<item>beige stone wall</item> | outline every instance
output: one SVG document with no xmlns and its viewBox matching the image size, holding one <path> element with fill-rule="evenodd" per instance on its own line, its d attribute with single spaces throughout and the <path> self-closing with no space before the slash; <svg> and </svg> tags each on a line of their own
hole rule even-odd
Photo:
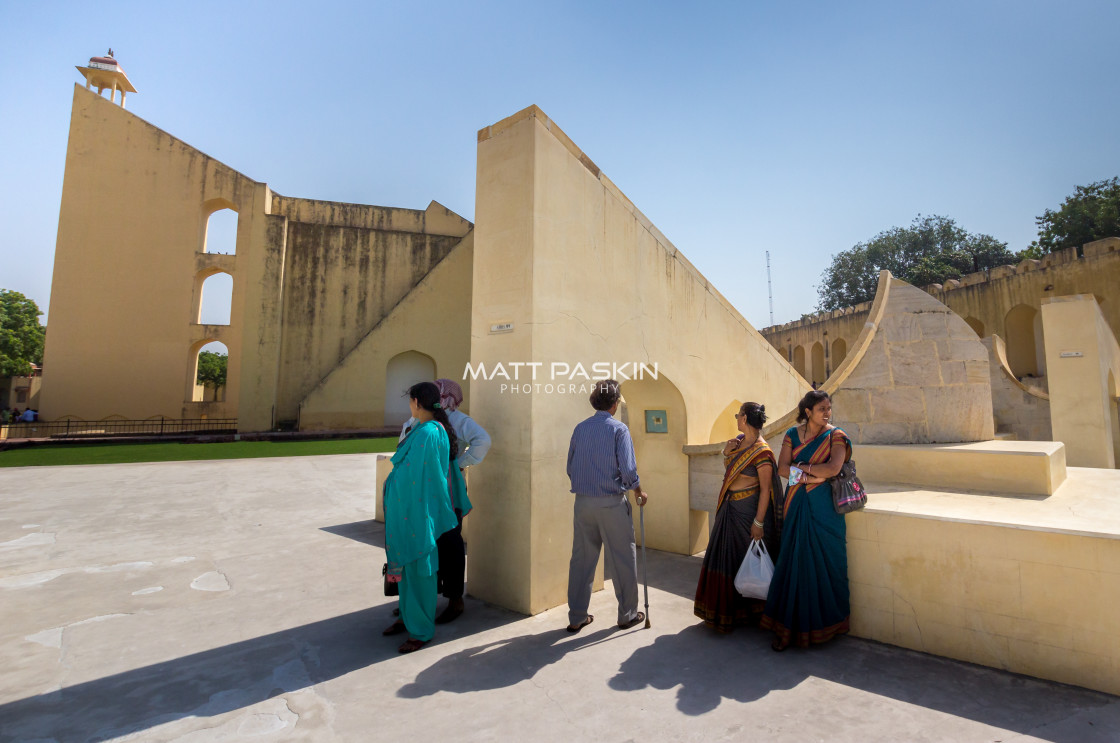
<svg viewBox="0 0 1120 743">
<path fill-rule="evenodd" d="M 1094 296 L 1083 294 L 1044 300 L 1042 307 L 1043 324 L 1052 341 L 1046 347 L 1053 437 L 1065 443 L 1070 465 L 1082 467 L 1115 468 L 1120 460 L 1120 422 L 1117 418 L 1117 399 L 1120 395 L 1120 347 Z"/>
<path fill-rule="evenodd" d="M 231 417 L 237 415 L 242 371 L 242 318 L 252 272 L 246 266 L 261 259 L 267 237 L 267 187 L 244 176 L 80 86 L 75 87 L 56 249 L 45 357 L 42 401 L 44 418 L 73 417 L 95 419 L 116 415 L 126 418 L 170 417 Z M 192 402 L 196 350 L 208 340 L 219 340 L 229 348 L 228 393 L 224 403 Z M 199 276 L 219 270 L 233 274 L 232 324 L 227 327 L 197 325 Z M 236 257 L 201 252 L 209 213 L 226 206 L 239 212 Z"/>
<path fill-rule="evenodd" d="M 503 361 L 589 363 L 600 361 L 656 363 L 670 385 L 645 391 L 637 407 L 671 410 L 682 400 L 684 439 L 691 443 L 707 443 L 718 417 L 733 399 L 757 399 L 773 410 L 790 409 L 808 386 L 566 135 L 534 106 L 479 132 L 471 363 Z M 478 494 L 469 570 L 472 594 L 530 614 L 564 603 L 571 542 L 571 497 L 565 471 L 568 442 L 574 425 L 592 413 L 586 394 L 504 394 L 494 380 L 472 382 L 472 416 L 490 430 L 495 445 L 485 465 L 472 474 L 472 500 Z M 652 547 L 687 553 L 700 541 L 707 522 L 690 514 L 687 489 L 678 484 L 688 465 L 682 452 L 668 452 L 637 435 L 639 467 L 652 502 L 646 509 L 647 544 Z M 491 332 L 491 327 L 512 322 L 511 332 Z M 638 418 L 636 406 L 630 412 L 632 431 Z M 670 416 L 670 431 L 677 431 L 677 416 Z"/>
<path fill-rule="evenodd" d="M 315 430 L 381 427 L 384 423 L 386 392 L 386 368 L 390 359 L 405 351 L 417 351 L 435 360 L 435 378 L 446 377 L 460 381 L 464 394 L 463 410 L 470 408 L 470 382 L 462 379 L 465 366 L 470 359 L 470 315 L 473 255 L 473 235 L 468 235 L 403 297 L 300 402 L 300 430 Z"/>
<path fill-rule="evenodd" d="M 389 315 L 471 231 L 472 224 L 433 201 L 424 211 L 282 197 L 95 94 L 76 86 L 61 207 L 44 376 L 44 418 L 237 417 L 240 431 L 269 430 L 280 421 L 297 419 L 301 402 L 386 321 Z M 440 288 L 438 308 L 458 334 L 439 355 L 450 372 L 467 358 L 470 259 L 458 278 Z M 210 341 L 224 342 L 230 355 L 225 395 L 195 402 L 194 372 L 198 349 Z M 313 410 L 312 426 L 382 425 L 361 390 L 350 409 L 329 390 Z M 234 277 L 230 325 L 197 324 L 204 279 L 221 271 Z M 238 213 L 235 256 L 205 252 L 207 220 L 212 212 L 228 207 Z M 424 338 L 434 321 L 434 306 L 392 323 L 396 333 Z M 362 371 L 369 388 L 385 387 L 383 364 Z"/>
<path fill-rule="evenodd" d="M 1064 533 L 1005 524 L 962 523 L 958 518 L 924 518 L 873 510 L 871 506 L 846 518 L 853 631 L 855 635 L 911 649 L 1116 694 L 1120 693 L 1120 646 L 1115 637 L 1116 616 L 1120 613 L 1120 540 L 1113 534 Z"/>
<path fill-rule="evenodd" d="M 1011 433 L 1016 439 L 1032 441 L 1048 441 L 1053 440 L 1050 417 L 1050 402 L 1048 394 L 1020 382 L 1011 371 L 1006 359 L 1003 339 L 997 335 L 991 335 L 982 340 L 989 353 L 989 366 L 991 378 L 994 419 L 997 433 Z"/>
<path fill-rule="evenodd" d="M 813 358 L 814 346 L 820 343 L 825 362 L 822 376 L 814 380 L 821 384 L 838 368 L 860 334 L 867 320 L 872 302 L 861 304 L 778 326 L 772 326 L 761 330 L 762 335 L 784 355 L 807 380 L 814 381 Z M 827 354 L 823 353 L 827 345 Z"/>
<path fill-rule="evenodd" d="M 1040 261 L 1027 260 L 1016 266 L 1002 266 L 923 289 L 967 321 L 982 338 L 996 333 L 1004 338 L 1013 370 L 1042 356 L 1037 338 L 1017 326 L 1008 330 L 1007 314 L 1017 307 L 1024 307 L 1026 315 L 1040 312 L 1043 298 L 1082 293 L 1092 293 L 1101 304 L 1103 315 L 1115 335 L 1120 335 L 1120 302 L 1113 298 L 1116 286 L 1120 285 L 1120 238 L 1110 238 L 1046 256 Z M 830 346 L 842 339 L 849 349 L 858 336 L 870 305 L 865 303 L 851 308 L 824 313 L 794 322 L 762 329 L 763 336 L 791 359 L 799 351 L 806 361 L 805 373 L 810 374 L 809 366 L 813 344 L 827 340 Z"/>
<path fill-rule="evenodd" d="M 878 327 L 865 353 L 837 390 L 832 391 L 835 423 L 843 428 L 855 443 L 889 444 L 980 441 L 992 438 L 994 430 L 987 352 L 976 335 L 957 315 L 926 293 L 897 279 L 891 279 L 888 300 Z"/>
<path fill-rule="evenodd" d="M 463 237 L 289 221 L 283 291 L 282 335 L 276 407 L 277 420 L 296 420 L 302 398 L 343 361 L 356 347 L 460 241 Z M 465 304 L 448 303 L 445 307 L 459 307 L 459 315 L 467 315 L 469 293 Z"/>
</svg>

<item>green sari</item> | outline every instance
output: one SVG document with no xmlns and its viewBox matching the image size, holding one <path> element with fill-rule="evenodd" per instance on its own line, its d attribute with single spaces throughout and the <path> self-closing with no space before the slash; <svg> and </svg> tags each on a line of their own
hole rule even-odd
<svg viewBox="0 0 1120 743">
<path fill-rule="evenodd" d="M 836 513 L 833 505 L 830 482 L 806 486 L 803 481 L 788 489 L 785 497 L 781 552 L 777 561 L 760 627 L 774 630 L 782 647 L 792 643 L 801 647 L 824 642 L 849 630 L 850 598 L 847 573 L 846 530 L 844 516 Z M 851 458 L 851 442 L 843 431 L 835 427 L 827 428 L 809 442 L 801 443 L 796 426 L 786 432 L 792 447 L 791 465 L 802 467 L 807 464 L 819 465 L 829 461 L 833 442 L 842 442 L 845 447 L 845 461 Z"/>
<path fill-rule="evenodd" d="M 435 421 L 429 421 L 413 428 L 392 457 L 393 468 L 386 482 L 384 499 L 386 534 L 386 554 L 391 572 L 402 575 L 400 590 L 400 616 L 412 638 L 429 641 L 434 634 L 434 622 L 437 591 L 438 552 L 435 541 L 441 534 L 457 526 L 458 520 L 452 506 L 448 488 L 449 442 L 443 426 Z"/>
</svg>

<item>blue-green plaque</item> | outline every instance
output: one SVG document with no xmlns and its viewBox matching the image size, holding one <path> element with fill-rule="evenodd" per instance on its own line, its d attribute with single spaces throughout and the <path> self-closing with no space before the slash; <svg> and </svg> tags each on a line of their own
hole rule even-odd
<svg viewBox="0 0 1120 743">
<path fill-rule="evenodd" d="M 646 433 L 668 433 L 667 411 L 663 410 L 645 410 Z"/>
</svg>

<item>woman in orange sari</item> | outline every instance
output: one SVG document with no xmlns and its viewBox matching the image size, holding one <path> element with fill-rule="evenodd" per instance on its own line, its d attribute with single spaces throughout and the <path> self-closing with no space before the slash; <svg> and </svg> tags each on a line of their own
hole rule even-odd
<svg viewBox="0 0 1120 743">
<path fill-rule="evenodd" d="M 734 586 L 734 579 L 753 539 L 761 539 L 774 561 L 778 555 L 782 516 L 780 500 L 781 489 L 775 456 L 760 432 L 766 418 L 764 405 L 747 401 L 735 416 L 740 434 L 727 442 L 724 448 L 725 475 L 719 495 L 713 528 L 703 562 L 695 598 L 694 613 L 718 632 L 729 632 L 737 625 L 747 624 L 761 614 L 765 601 L 741 597 Z"/>
<path fill-rule="evenodd" d="M 824 642 L 849 630 L 850 599 L 847 572 L 845 516 L 835 512 L 829 479 L 836 475 L 852 453 L 850 441 L 842 430 L 830 424 L 832 405 L 827 393 L 815 390 L 807 393 L 798 405 L 798 425 L 786 431 L 779 459 L 778 472 L 791 480 L 784 501 L 785 522 L 782 553 L 776 564 L 760 627 L 774 630 L 776 636 L 771 648 L 780 652 L 792 643 L 802 647 Z"/>
</svg>

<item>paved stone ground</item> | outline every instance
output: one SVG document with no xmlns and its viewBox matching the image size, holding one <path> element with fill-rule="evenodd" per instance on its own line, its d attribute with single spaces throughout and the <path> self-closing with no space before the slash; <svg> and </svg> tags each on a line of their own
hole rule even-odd
<svg viewBox="0 0 1120 743">
<path fill-rule="evenodd" d="M 595 593 L 592 609 L 599 619 L 578 635 L 566 634 L 564 606 L 530 618 L 469 600 L 466 615 L 438 631 L 435 643 L 410 656 L 397 655 L 398 638 L 382 638 L 393 604 L 379 594 L 383 531 L 372 519 L 372 455 L 21 469 L 3 471 L 0 494 L 0 740 L 283 740 L 798 741 L 1120 741 L 1120 698 L 844 637 L 821 649 L 774 654 L 758 630 L 718 636 L 704 630 L 690 612 L 699 559 L 650 552 L 651 629 L 618 630 L 609 622 L 615 611 L 612 591 Z"/>
</svg>

